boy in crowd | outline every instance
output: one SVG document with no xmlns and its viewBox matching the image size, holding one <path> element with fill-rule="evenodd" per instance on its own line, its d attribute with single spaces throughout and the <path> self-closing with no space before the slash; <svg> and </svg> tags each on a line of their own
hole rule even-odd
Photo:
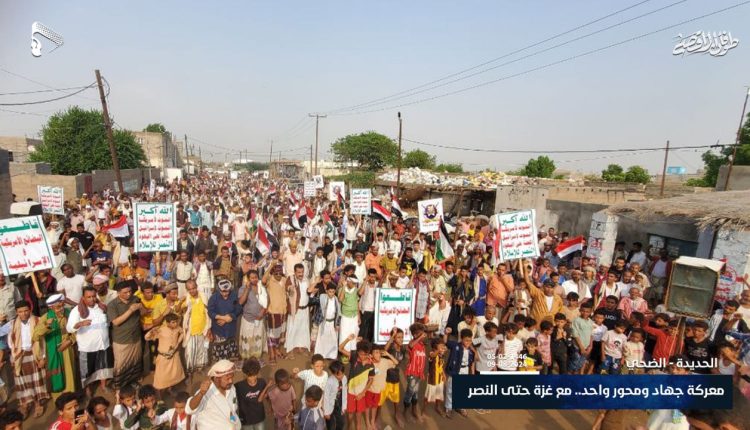
<svg viewBox="0 0 750 430">
<path fill-rule="evenodd" d="M 365 428 L 369 428 L 367 417 L 367 411 L 366 394 L 372 385 L 375 374 L 374 367 L 369 356 L 371 352 L 372 348 L 370 343 L 366 341 L 357 341 L 355 350 L 347 351 L 345 348 L 350 341 L 354 339 L 354 334 L 350 335 L 340 344 L 339 349 L 343 356 L 349 359 L 350 365 L 348 384 L 347 405 L 348 423 L 347 427 L 357 430 L 359 427 L 360 418 L 365 422 Z"/>
<path fill-rule="evenodd" d="M 326 383 L 323 400 L 323 411 L 326 424 L 327 430 L 343 430 L 345 426 L 345 412 L 347 409 L 347 386 L 348 382 L 344 370 L 344 366 L 340 361 L 336 360 L 329 365 L 330 375 Z"/>
<path fill-rule="evenodd" d="M 474 333 L 469 329 L 464 329 L 459 334 L 460 342 L 446 340 L 450 332 L 450 328 L 446 328 L 446 332 L 444 338 L 449 354 L 445 370 L 447 376 L 446 383 L 445 397 L 446 417 L 452 418 L 452 378 L 457 375 L 475 374 L 475 353 L 472 343 Z M 468 413 L 464 409 L 459 409 L 458 412 L 464 417 L 468 417 Z"/>
<path fill-rule="evenodd" d="M 418 396 L 420 384 L 424 377 L 424 373 L 427 362 L 427 356 L 425 350 L 425 342 L 427 337 L 424 325 L 420 323 L 415 323 L 410 326 L 410 331 L 413 338 L 408 344 L 409 356 L 409 362 L 406 371 L 406 375 L 407 385 L 403 400 L 404 404 L 404 418 L 406 418 L 407 409 L 411 408 L 413 417 L 419 422 L 423 422 L 423 417 L 418 405 Z"/>
<path fill-rule="evenodd" d="M 243 362 L 242 371 L 246 378 L 234 384 L 238 401 L 238 414 L 244 430 L 263 430 L 263 424 L 265 420 L 265 410 L 262 402 L 259 401 L 260 395 L 265 389 L 267 384 L 264 379 L 259 377 L 261 366 L 257 358 L 251 358 Z"/>
<path fill-rule="evenodd" d="M 486 372 L 495 370 L 497 361 L 497 357 L 499 346 L 499 339 L 497 338 L 498 326 L 492 322 L 486 322 L 482 328 L 483 334 L 482 336 L 475 340 L 474 346 L 477 354 L 475 370 L 478 372 Z M 492 307 L 488 307 L 488 309 L 493 309 Z"/>
<path fill-rule="evenodd" d="M 312 385 L 305 391 L 304 400 L 304 406 L 300 411 L 297 417 L 297 424 L 296 428 L 300 430 L 324 430 L 326 427 L 326 421 L 319 405 L 321 399 L 323 395 L 323 391 L 318 385 Z"/>
<path fill-rule="evenodd" d="M 529 338 L 525 344 L 525 348 L 520 355 L 525 358 L 522 360 L 523 366 L 518 370 L 529 371 L 541 371 L 544 367 L 541 354 L 537 349 L 538 345 L 538 340 L 535 338 Z"/>
<path fill-rule="evenodd" d="M 445 355 L 447 350 L 444 339 L 440 338 L 433 338 L 431 341 L 431 347 L 428 371 L 427 385 L 425 395 L 423 402 L 423 411 L 425 411 L 428 403 L 435 403 L 435 411 L 442 416 L 446 416 L 440 404 L 444 401 L 445 364 Z"/>
<path fill-rule="evenodd" d="M 604 335 L 602 339 L 602 351 L 601 353 L 602 363 L 599 371 L 603 374 L 619 374 L 622 364 L 623 348 L 627 340 L 627 336 L 623 333 L 627 327 L 627 322 L 624 320 L 618 320 L 615 324 L 613 329 L 608 331 Z"/>
</svg>

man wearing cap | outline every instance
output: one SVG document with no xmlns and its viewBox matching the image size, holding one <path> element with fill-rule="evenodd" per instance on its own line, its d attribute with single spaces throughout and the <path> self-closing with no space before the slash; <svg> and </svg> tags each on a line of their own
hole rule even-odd
<svg viewBox="0 0 750 430">
<path fill-rule="evenodd" d="M 232 359 L 238 357 L 238 350 L 236 342 L 236 336 L 237 320 L 242 312 L 242 308 L 239 304 L 237 294 L 233 289 L 232 283 L 226 279 L 220 279 L 217 284 L 217 290 L 210 298 L 208 304 L 208 314 L 211 319 L 211 328 L 213 336 L 213 340 L 210 347 L 210 356 L 212 360 L 227 359 Z"/>
<path fill-rule="evenodd" d="M 188 400 L 185 410 L 187 414 L 193 416 L 196 430 L 240 430 L 242 426 L 238 414 L 238 403 L 235 388 L 233 384 L 234 364 L 227 360 L 221 360 L 212 366 L 208 373 L 209 379 L 204 380 L 195 395 Z"/>
<path fill-rule="evenodd" d="M 74 368 L 73 345 L 76 341 L 73 333 L 68 332 L 66 327 L 70 311 L 64 308 L 64 296 L 58 293 L 50 296 L 46 301 L 48 311 L 41 316 L 32 334 L 32 341 L 45 342 L 47 358 L 47 374 L 50 381 L 50 388 L 52 393 L 58 393 L 66 391 L 74 392 L 76 384 Z"/>
</svg>

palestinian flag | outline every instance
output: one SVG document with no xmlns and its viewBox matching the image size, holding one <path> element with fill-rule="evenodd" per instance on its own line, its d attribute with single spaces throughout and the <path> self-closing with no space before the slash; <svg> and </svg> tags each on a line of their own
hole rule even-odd
<svg viewBox="0 0 750 430">
<path fill-rule="evenodd" d="M 391 221 L 392 216 L 391 212 L 387 210 L 387 209 L 377 202 L 373 200 L 372 205 L 372 214 L 378 216 L 387 222 Z"/>
<path fill-rule="evenodd" d="M 292 221 L 292 226 L 297 230 L 302 230 L 308 222 L 308 221 L 313 219 L 314 213 L 310 207 L 303 203 L 294 213 Z"/>
<path fill-rule="evenodd" d="M 345 204 L 343 200 L 343 197 L 340 191 L 337 194 L 337 202 L 340 208 L 345 208 Z"/>
<path fill-rule="evenodd" d="M 324 211 L 322 216 L 327 229 L 327 233 L 331 233 L 331 232 L 335 231 L 335 227 L 328 214 L 327 211 Z"/>
<path fill-rule="evenodd" d="M 118 238 L 128 237 L 130 235 L 127 220 L 127 218 L 122 214 L 118 220 L 108 225 L 102 227 L 103 231 L 109 232 L 113 237 Z"/>
<path fill-rule="evenodd" d="M 392 187 L 391 187 L 390 191 L 391 201 L 391 213 L 397 217 L 402 218 L 403 218 L 403 213 L 401 209 L 400 205 Z"/>
<path fill-rule="evenodd" d="M 447 259 L 454 256 L 454 253 L 452 247 L 448 238 L 448 234 L 445 225 L 441 219 L 440 223 L 439 234 L 439 239 L 436 245 L 436 259 L 439 261 Z"/>
</svg>

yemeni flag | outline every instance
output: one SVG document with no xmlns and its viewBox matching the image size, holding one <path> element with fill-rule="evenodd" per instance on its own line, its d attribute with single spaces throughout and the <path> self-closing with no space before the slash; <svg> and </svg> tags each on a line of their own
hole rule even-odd
<svg viewBox="0 0 750 430">
<path fill-rule="evenodd" d="M 266 255 L 270 255 L 271 249 L 271 243 L 267 236 L 264 228 L 260 228 L 257 232 L 256 243 L 256 248 L 260 254 L 264 256 Z"/>
<path fill-rule="evenodd" d="M 272 185 L 272 186 L 268 188 L 267 192 L 267 196 L 269 197 L 276 194 L 277 192 L 276 187 Z"/>
<path fill-rule="evenodd" d="M 439 239 L 436 245 L 436 259 L 439 261 L 455 256 L 452 247 L 448 238 L 448 234 L 445 225 L 441 219 L 440 223 L 439 234 Z"/>
<path fill-rule="evenodd" d="M 400 205 L 392 187 L 391 187 L 390 191 L 391 203 L 391 213 L 397 217 L 402 218 L 403 218 L 403 214 Z"/>
<path fill-rule="evenodd" d="M 128 237 L 130 235 L 128 226 L 127 219 L 124 215 L 121 215 L 119 219 L 113 223 L 102 227 L 103 230 L 109 232 L 113 237 L 118 238 Z"/>
<path fill-rule="evenodd" d="M 303 202 L 295 212 L 292 221 L 292 226 L 297 230 L 302 230 L 308 222 L 308 220 L 312 220 L 314 216 L 314 212 Z"/>
<path fill-rule="evenodd" d="M 271 227 L 265 219 L 261 219 L 258 231 L 258 235 L 260 236 L 260 231 L 263 231 L 263 234 L 272 245 L 278 245 L 278 241 L 271 228 Z"/>
<path fill-rule="evenodd" d="M 586 239 L 582 236 L 578 236 L 573 238 L 559 244 L 555 249 L 556 252 L 559 258 L 563 258 L 577 251 L 582 251 Z"/>
<path fill-rule="evenodd" d="M 387 209 L 377 202 L 373 200 L 372 205 L 372 211 L 373 215 L 377 215 L 385 221 L 390 223 L 392 216 L 391 212 L 387 210 Z"/>
</svg>

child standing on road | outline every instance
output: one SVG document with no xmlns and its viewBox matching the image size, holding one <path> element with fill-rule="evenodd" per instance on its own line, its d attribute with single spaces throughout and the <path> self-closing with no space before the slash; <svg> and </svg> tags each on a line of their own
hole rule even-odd
<svg viewBox="0 0 750 430">
<path fill-rule="evenodd" d="M 344 372 L 344 366 L 340 361 L 336 360 L 331 363 L 329 367 L 330 375 L 326 383 L 323 400 L 323 411 L 328 430 L 343 430 L 345 426 L 345 413 L 347 409 L 347 386 L 348 382 Z"/>
<path fill-rule="evenodd" d="M 275 420 L 275 428 L 278 430 L 292 430 L 293 418 L 295 410 L 296 393 L 290 382 L 290 374 L 284 369 L 278 369 L 274 375 L 274 382 L 268 385 L 259 398 L 260 403 L 267 397 L 269 399 Z"/>
<path fill-rule="evenodd" d="M 446 344 L 449 354 L 445 370 L 447 376 L 445 384 L 446 384 L 445 397 L 446 416 L 450 418 L 452 414 L 452 378 L 457 375 L 475 374 L 475 354 L 472 346 L 473 334 L 470 329 L 465 329 L 460 332 L 459 336 L 460 342 L 451 341 L 447 341 Z M 469 413 L 462 409 L 457 411 L 463 416 L 467 417 Z M 446 328 L 445 341 L 450 333 L 450 330 Z"/>
<path fill-rule="evenodd" d="M 434 338 L 431 342 L 431 349 L 428 369 L 427 386 L 423 403 L 423 411 L 425 411 L 428 403 L 435 403 L 435 411 L 442 416 L 446 416 L 441 405 L 444 400 L 445 364 L 445 355 L 447 350 L 444 339 L 440 338 Z M 485 323 L 489 325 L 494 323 Z"/>
<path fill-rule="evenodd" d="M 415 323 L 410 326 L 410 331 L 413 338 L 408 344 L 409 354 L 409 362 L 406 371 L 407 386 L 403 401 L 405 409 L 404 414 L 406 418 L 406 411 L 411 407 L 413 416 L 419 423 L 423 423 L 423 417 L 421 412 L 418 407 L 418 396 L 420 384 L 424 377 L 425 368 L 427 363 L 427 357 L 425 349 L 426 336 L 424 324 L 419 323 Z"/>
<path fill-rule="evenodd" d="M 602 339 L 602 351 L 601 353 L 602 363 L 599 370 L 603 374 L 619 374 L 622 364 L 623 348 L 627 340 L 627 338 L 624 332 L 627 326 L 627 322 L 623 320 L 618 320 L 615 324 L 614 329 L 606 332 Z"/>
</svg>

